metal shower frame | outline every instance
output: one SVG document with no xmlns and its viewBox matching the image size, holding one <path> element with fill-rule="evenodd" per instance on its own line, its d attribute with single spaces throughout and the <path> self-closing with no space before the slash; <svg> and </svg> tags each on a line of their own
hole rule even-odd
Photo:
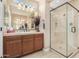
<svg viewBox="0 0 79 59">
<path fill-rule="evenodd" d="M 78 13 L 79 11 L 79 10 L 73 6 L 73 5 L 68 2 L 65 3 L 55 8 L 50 10 L 50 48 L 56 52 L 67 58 L 71 56 L 73 53 L 71 53 L 71 54 L 67 56 L 63 54 L 52 48 L 51 47 L 51 39 L 52 41 L 51 36 L 51 25 L 52 27 L 51 22 L 51 12 L 61 7 L 62 6 L 66 5 L 67 4 L 74 8 Z"/>
</svg>

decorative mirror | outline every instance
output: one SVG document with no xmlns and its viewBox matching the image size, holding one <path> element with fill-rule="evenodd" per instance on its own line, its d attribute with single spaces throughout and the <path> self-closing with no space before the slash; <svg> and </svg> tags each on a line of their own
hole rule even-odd
<svg viewBox="0 0 79 59">
<path fill-rule="evenodd" d="M 6 0 L 5 5 L 5 17 L 4 24 L 4 28 L 7 29 L 13 28 L 15 31 L 22 30 L 22 31 L 25 30 L 29 30 L 27 31 L 34 30 L 35 29 L 34 20 L 37 19 L 35 18 L 39 16 L 39 5 L 37 1 L 33 0 Z"/>
</svg>

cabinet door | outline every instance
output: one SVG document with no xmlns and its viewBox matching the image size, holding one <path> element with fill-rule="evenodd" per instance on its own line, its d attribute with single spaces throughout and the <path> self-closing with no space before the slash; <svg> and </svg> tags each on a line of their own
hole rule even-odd
<svg viewBox="0 0 79 59">
<path fill-rule="evenodd" d="M 35 51 L 38 50 L 39 50 L 43 48 L 43 34 L 36 34 L 35 36 L 34 43 L 34 47 Z"/>
<path fill-rule="evenodd" d="M 31 35 L 26 35 L 28 36 L 23 36 L 23 55 L 26 54 L 30 53 L 34 51 L 34 48 L 33 43 L 34 45 L 33 40 L 33 36 Z"/>
<path fill-rule="evenodd" d="M 21 41 L 19 36 L 11 36 L 13 37 L 8 37 L 4 38 L 5 42 L 4 43 L 4 56 L 7 57 L 17 57 L 21 55 Z"/>
</svg>

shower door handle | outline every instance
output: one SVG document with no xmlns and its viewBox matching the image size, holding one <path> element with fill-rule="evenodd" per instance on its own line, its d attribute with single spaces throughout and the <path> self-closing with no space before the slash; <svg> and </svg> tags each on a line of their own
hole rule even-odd
<svg viewBox="0 0 79 59">
<path fill-rule="evenodd" d="M 72 33 L 75 33 L 76 31 L 76 27 L 72 27 L 71 30 Z"/>
</svg>

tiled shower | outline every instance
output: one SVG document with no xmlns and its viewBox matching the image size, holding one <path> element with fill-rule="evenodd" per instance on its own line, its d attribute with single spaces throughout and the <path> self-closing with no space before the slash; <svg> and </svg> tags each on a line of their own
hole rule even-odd
<svg viewBox="0 0 79 59">
<path fill-rule="evenodd" d="M 51 18 L 50 16 L 51 21 L 50 19 L 51 25 L 51 32 L 50 30 L 51 36 L 51 42 L 50 40 L 51 44 L 51 49 L 52 49 L 62 55 L 66 57 L 68 57 L 72 56 L 78 52 L 79 48 L 79 10 L 77 10 L 74 6 L 67 2 L 63 4 L 64 5 L 59 6 L 56 8 L 50 11 L 50 14 Z"/>
</svg>

